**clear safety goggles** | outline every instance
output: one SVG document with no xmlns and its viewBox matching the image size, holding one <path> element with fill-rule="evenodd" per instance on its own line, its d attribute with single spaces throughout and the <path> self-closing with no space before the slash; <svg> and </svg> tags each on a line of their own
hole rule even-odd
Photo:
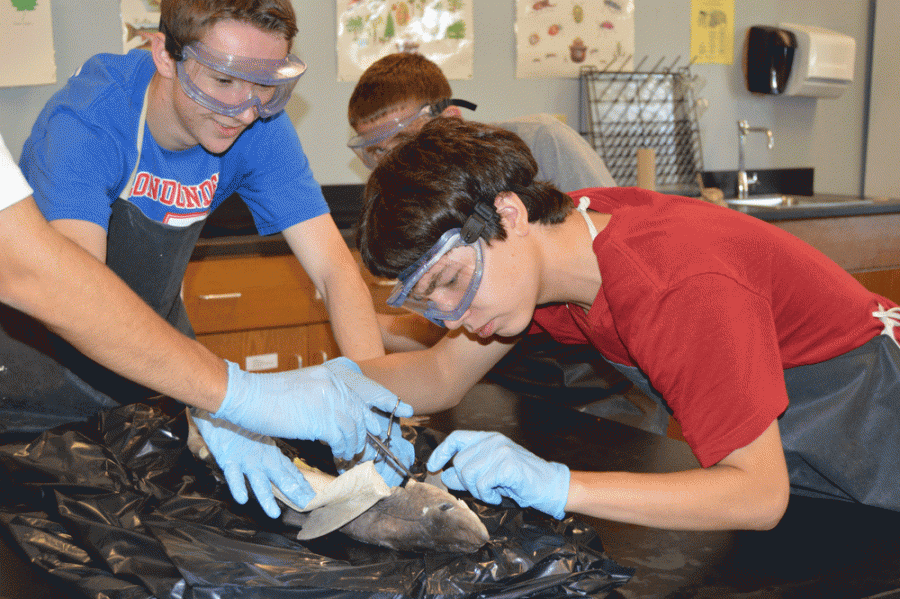
<svg viewBox="0 0 900 599">
<path fill-rule="evenodd" d="M 448 230 L 416 263 L 401 272 L 398 282 L 387 300 L 388 305 L 404 308 L 420 314 L 437 325 L 444 326 L 444 321 L 458 321 L 469 308 L 479 287 L 483 273 L 483 253 L 481 240 L 477 237 L 470 243 L 465 242 L 460 228 Z"/>
<path fill-rule="evenodd" d="M 261 118 L 272 116 L 284 109 L 297 82 L 306 69 L 306 64 L 291 53 L 283 59 L 266 59 L 237 56 L 221 53 L 206 46 L 198 41 L 183 48 L 183 58 L 177 64 L 177 71 L 181 87 L 188 96 L 202 106 L 221 115 L 234 117 L 254 106 Z"/>
<path fill-rule="evenodd" d="M 386 120 L 375 128 L 351 138 L 347 145 L 356 153 L 367 168 L 374 169 L 382 157 L 399 142 L 398 134 L 411 129 L 411 125 L 439 116 L 450 105 L 461 106 L 475 111 L 476 105 L 465 100 L 451 99 L 447 99 L 431 104 L 424 104 L 414 110 Z"/>
</svg>

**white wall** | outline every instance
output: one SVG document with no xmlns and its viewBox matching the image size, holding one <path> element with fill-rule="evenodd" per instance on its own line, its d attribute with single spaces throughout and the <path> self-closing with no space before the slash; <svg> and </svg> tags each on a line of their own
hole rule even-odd
<svg viewBox="0 0 900 599">
<path fill-rule="evenodd" d="M 897 41 L 900 37 L 900 0 L 883 0 L 878 3 L 875 19 L 871 93 L 869 100 L 869 124 L 865 160 L 865 195 L 880 197 L 900 197 L 900 178 L 897 173 L 897 141 L 900 136 L 900 93 L 900 73 L 897 46 Z"/>
<path fill-rule="evenodd" d="M 784 0 L 780 8 L 779 21 L 820 26 L 852 36 L 857 41 L 853 84 L 837 99 L 818 99 L 798 97 L 771 97 L 772 128 L 776 135 L 776 148 L 773 152 L 778 166 L 815 166 L 815 191 L 829 193 L 862 194 L 865 143 L 866 111 L 868 100 L 867 79 L 868 57 L 870 50 L 870 15 L 874 10 L 874 1 L 816 0 L 812 3 L 801 0 Z"/>
<path fill-rule="evenodd" d="M 711 104 L 700 120 L 706 170 L 734 170 L 737 160 L 737 120 L 745 118 L 753 124 L 774 129 L 776 148 L 768 152 L 762 139 L 750 143 L 747 165 L 752 168 L 811 166 L 816 169 L 816 192 L 854 194 L 861 193 L 866 104 L 865 75 L 869 22 L 873 1 L 823 0 L 736 0 L 734 65 L 697 65 L 691 71 L 706 83 L 699 94 Z M 336 82 L 335 3 L 330 0 L 293 0 L 301 30 L 295 42 L 295 52 L 310 65 L 287 108 L 321 184 L 362 183 L 366 172 L 344 145 L 350 134 L 346 121 L 346 106 L 353 84 Z M 745 90 L 741 62 L 746 31 L 753 24 L 776 25 L 785 20 L 830 28 L 857 38 L 856 81 L 841 98 L 820 100 L 754 95 Z M 515 79 L 514 2 L 497 0 L 472 0 L 475 10 L 475 66 L 472 80 L 451 82 L 457 96 L 480 104 L 473 117 L 488 122 L 539 111 L 565 114 L 570 125 L 579 127 L 579 88 L 577 79 Z M 83 0 L 53 0 L 53 13 L 58 85 L 32 88 L 0 88 L 0 130 L 16 157 L 35 118 L 46 100 L 85 59 L 97 52 L 121 51 L 117 0 L 91 0 L 89 9 Z M 684 65 L 690 52 L 690 0 L 636 0 L 636 57 L 649 56 L 645 68 L 666 55 L 668 63 L 680 55 Z"/>
</svg>

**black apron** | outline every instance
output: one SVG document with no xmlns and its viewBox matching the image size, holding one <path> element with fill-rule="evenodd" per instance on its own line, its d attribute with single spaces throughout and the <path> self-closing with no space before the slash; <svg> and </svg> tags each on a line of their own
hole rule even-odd
<svg viewBox="0 0 900 599">
<path fill-rule="evenodd" d="M 802 495 L 840 499 L 900 511 L 900 346 L 889 336 L 880 334 L 859 348 L 821 363 L 784 370 L 789 406 L 779 419 L 779 427 L 789 472 L 792 492 Z M 666 403 L 640 368 L 612 364 L 660 405 L 660 413 L 665 413 Z"/>
<path fill-rule="evenodd" d="M 0 433 L 41 431 L 66 423 L 85 420 L 99 411 L 120 405 L 146 401 L 158 393 L 131 382 L 94 362 L 33 319 L 8 307 L 0 308 Z M 202 220 L 185 227 L 176 227 L 148 219 L 134 204 L 123 198 L 130 192 L 140 159 L 147 103 L 145 98 L 137 139 L 138 157 L 134 170 L 120 197 L 112 205 L 107 244 L 107 265 L 165 320 L 190 337 L 194 336 L 180 294 L 186 267 L 204 224 Z"/>
</svg>

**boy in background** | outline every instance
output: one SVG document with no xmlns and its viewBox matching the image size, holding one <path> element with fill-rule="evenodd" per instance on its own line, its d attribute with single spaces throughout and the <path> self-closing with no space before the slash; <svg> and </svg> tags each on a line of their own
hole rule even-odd
<svg viewBox="0 0 900 599">
<path fill-rule="evenodd" d="M 437 64 L 418 53 L 396 53 L 381 58 L 367 68 L 353 90 L 348 107 L 348 119 L 357 134 L 347 145 L 357 153 L 368 168 L 374 168 L 383 154 L 397 143 L 397 136 L 416 132 L 428 119 L 440 116 L 462 117 L 460 107 L 475 109 L 474 104 L 452 98 L 450 83 Z M 550 182 L 559 189 L 567 192 L 589 187 L 614 187 L 615 183 L 597 152 L 574 130 L 549 114 L 539 113 L 493 124 L 518 135 L 529 147 L 539 167 L 538 178 Z"/>
</svg>

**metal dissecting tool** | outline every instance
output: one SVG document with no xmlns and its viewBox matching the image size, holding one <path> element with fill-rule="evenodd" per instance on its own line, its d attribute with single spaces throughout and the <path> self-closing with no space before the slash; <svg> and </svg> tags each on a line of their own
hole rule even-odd
<svg viewBox="0 0 900 599">
<path fill-rule="evenodd" d="M 378 451 L 396 467 L 398 471 L 402 473 L 406 479 L 415 478 L 411 471 L 403 464 L 403 462 L 392 453 L 385 442 L 384 442 L 375 435 L 371 433 L 367 433 L 368 440 L 375 446 Z"/>
<path fill-rule="evenodd" d="M 385 459 L 389 460 L 406 479 L 415 478 L 411 471 L 405 466 L 401 460 L 394 455 L 389 448 L 388 444 L 390 440 L 393 422 L 395 413 L 401 402 L 402 401 L 398 398 L 396 406 L 390 415 L 388 428 L 386 434 L 386 439 L 383 441 L 377 436 L 367 431 L 367 438 L 372 443 Z M 401 485 L 405 484 L 405 479 Z"/>
</svg>

